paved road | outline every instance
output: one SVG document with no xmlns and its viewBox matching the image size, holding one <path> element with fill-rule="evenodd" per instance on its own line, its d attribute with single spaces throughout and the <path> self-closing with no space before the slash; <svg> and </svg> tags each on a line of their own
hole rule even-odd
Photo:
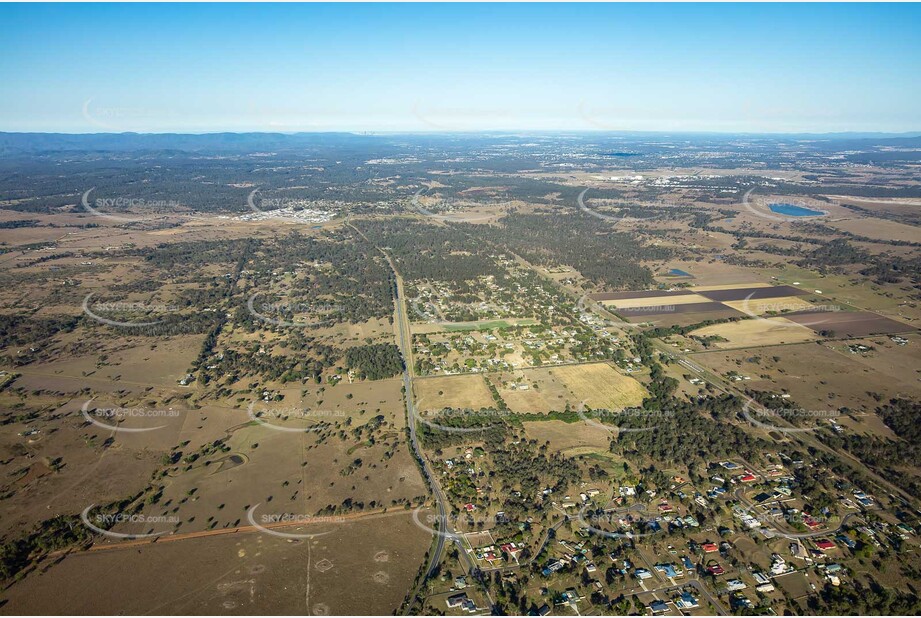
<svg viewBox="0 0 921 618">
<path fill-rule="evenodd" d="M 704 597 L 716 610 L 719 615 L 724 616 L 728 614 L 721 604 L 699 580 L 695 579 L 689 579 L 684 582 L 647 591 L 636 592 L 626 596 L 636 596 L 641 594 L 658 593 L 665 593 L 679 590 L 688 586 L 694 587 L 702 597 Z"/>
<path fill-rule="evenodd" d="M 802 539 L 835 535 L 852 519 L 859 518 L 862 514 L 855 512 L 845 514 L 837 528 L 810 532 L 800 533 L 791 533 L 783 532 L 774 527 L 761 525 L 773 532 L 778 536 L 793 539 Z M 757 518 L 753 510 L 756 506 L 744 498 L 744 488 L 739 488 L 734 491 L 734 496 Z"/>
<path fill-rule="evenodd" d="M 720 375 L 706 369 L 690 359 L 686 354 L 656 338 L 650 341 L 654 348 L 668 357 L 674 358 L 682 367 L 690 371 L 711 385 L 716 391 L 735 396 L 744 402 L 750 399 L 743 391 Z M 838 451 L 830 447 L 809 432 L 787 433 L 788 438 L 851 462 L 880 486 L 890 492 L 901 497 L 914 508 L 918 507 L 916 499 L 875 472 L 857 458 L 846 451 Z M 587 307 L 603 318 L 617 325 L 621 325 L 625 323 L 615 315 L 607 311 L 597 303 L 586 303 Z M 795 427 L 780 417 L 776 417 L 776 422 Z M 760 404 L 755 403 L 754 412 L 764 412 Z"/>
<path fill-rule="evenodd" d="M 460 559 L 464 563 L 467 574 L 471 574 L 479 569 L 461 542 L 461 536 L 456 533 L 447 516 L 447 500 L 439 483 L 420 445 L 417 433 L 416 413 L 412 383 L 414 378 L 414 368 L 410 325 L 407 312 L 403 281 L 394 262 L 388 253 L 373 243 L 356 226 L 347 224 L 374 247 L 385 257 L 395 277 L 396 291 L 396 334 L 398 344 L 403 354 L 405 364 L 402 378 L 404 387 L 407 412 L 407 421 L 410 437 L 410 445 L 422 468 L 425 479 L 432 492 L 436 505 L 439 525 L 436 533 L 435 548 L 431 553 L 428 570 L 412 595 L 417 598 L 419 590 L 433 573 L 442 559 L 446 540 L 451 538 L 457 547 Z M 484 592 L 492 608 L 493 602 L 485 585 Z"/>
</svg>

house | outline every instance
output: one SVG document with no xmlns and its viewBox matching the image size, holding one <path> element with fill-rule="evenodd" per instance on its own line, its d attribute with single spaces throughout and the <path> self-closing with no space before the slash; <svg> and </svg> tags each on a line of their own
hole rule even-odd
<svg viewBox="0 0 921 618">
<path fill-rule="evenodd" d="M 835 543 L 828 539 L 820 539 L 814 542 L 818 549 L 825 550 L 832 549 L 836 547 Z"/>
<path fill-rule="evenodd" d="M 688 556 L 682 556 L 681 560 L 684 566 L 684 568 L 690 571 L 694 569 L 694 566 L 692 562 L 689 558 Z"/>
<path fill-rule="evenodd" d="M 543 576 L 548 576 L 553 573 L 561 569 L 565 565 L 559 560 L 554 560 L 546 565 L 542 571 Z"/>
<path fill-rule="evenodd" d="M 466 612 L 471 613 L 477 611 L 476 604 L 463 592 L 447 597 L 446 602 L 447 607 L 452 609 L 461 608 Z"/>
<path fill-rule="evenodd" d="M 649 579 L 652 578 L 652 573 L 645 569 L 637 568 L 634 573 L 635 577 L 641 580 Z"/>
<path fill-rule="evenodd" d="M 500 545 L 500 550 L 511 557 L 517 559 L 517 555 L 522 549 L 522 547 L 513 542 Z"/>
<path fill-rule="evenodd" d="M 745 583 L 738 579 L 734 579 L 726 582 L 726 587 L 727 591 L 732 592 L 745 589 L 747 586 Z"/>
<path fill-rule="evenodd" d="M 575 588 L 570 587 L 565 590 L 561 595 L 564 602 L 573 605 L 581 600 L 581 598 Z"/>
<path fill-rule="evenodd" d="M 777 554 L 773 554 L 772 557 L 773 561 L 771 567 L 771 573 L 775 575 L 779 575 L 788 572 L 788 568 L 785 562 L 782 557 Z"/>
<path fill-rule="evenodd" d="M 723 567 L 717 563 L 714 563 L 707 566 L 707 571 L 711 574 L 715 576 L 723 575 L 725 571 Z"/>
<path fill-rule="evenodd" d="M 676 606 L 680 609 L 694 609 L 699 607 L 699 601 L 690 593 L 685 591 L 675 600 Z"/>
<path fill-rule="evenodd" d="M 840 542 L 845 545 L 850 549 L 855 549 L 858 545 L 856 541 L 844 535 L 839 535 L 834 538 Z"/>
<path fill-rule="evenodd" d="M 734 593 L 730 598 L 730 606 L 732 609 L 743 608 L 749 608 L 753 607 L 752 601 L 740 593 Z"/>
<path fill-rule="evenodd" d="M 679 570 L 672 564 L 665 564 L 662 563 L 654 565 L 655 570 L 663 573 L 669 578 L 674 578 L 682 576 L 683 572 Z"/>
<path fill-rule="evenodd" d="M 755 476 L 749 472 L 745 474 L 740 477 L 740 481 L 743 482 L 747 483 L 748 482 L 752 482 L 756 480 Z"/>
<path fill-rule="evenodd" d="M 664 601 L 656 599 L 651 602 L 649 606 L 651 610 L 654 615 L 662 614 L 668 611 L 668 605 Z"/>
<path fill-rule="evenodd" d="M 706 542 L 701 545 L 701 549 L 706 553 L 712 553 L 718 551 L 718 546 L 714 543 L 710 542 Z"/>
</svg>

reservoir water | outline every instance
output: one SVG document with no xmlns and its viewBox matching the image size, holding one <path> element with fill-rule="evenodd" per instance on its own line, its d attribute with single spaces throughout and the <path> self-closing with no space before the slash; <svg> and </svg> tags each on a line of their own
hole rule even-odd
<svg viewBox="0 0 921 618">
<path fill-rule="evenodd" d="M 819 216 L 823 216 L 825 213 L 821 211 L 815 210 L 792 204 L 784 203 L 769 204 L 770 210 L 775 213 L 796 217 Z"/>
</svg>

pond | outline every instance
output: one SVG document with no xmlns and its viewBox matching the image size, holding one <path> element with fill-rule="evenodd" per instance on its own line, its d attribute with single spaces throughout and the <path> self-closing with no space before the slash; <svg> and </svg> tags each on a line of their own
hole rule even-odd
<svg viewBox="0 0 921 618">
<path fill-rule="evenodd" d="M 775 213 L 797 217 L 822 216 L 826 214 L 824 212 L 792 204 L 784 203 L 769 204 L 770 210 Z"/>
</svg>

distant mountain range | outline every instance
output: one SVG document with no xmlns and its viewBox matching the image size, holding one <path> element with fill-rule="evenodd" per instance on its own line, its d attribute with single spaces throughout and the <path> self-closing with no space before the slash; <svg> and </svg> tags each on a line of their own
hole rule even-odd
<svg viewBox="0 0 921 618">
<path fill-rule="evenodd" d="M 354 133 L 344 132 L 298 133 L 224 132 L 220 133 L 104 133 L 82 134 L 50 133 L 14 133 L 0 132 L 0 154 L 6 155 L 47 153 L 64 151 L 135 152 L 147 151 L 214 152 L 238 153 L 266 151 L 285 151 L 306 148 L 356 146 L 411 140 L 434 143 L 447 140 L 455 144 L 461 141 L 479 142 L 501 140 L 517 141 L 543 137 L 580 137 L 591 141 L 618 138 L 649 141 L 662 143 L 679 140 L 702 141 L 714 143 L 743 139 L 784 142 L 804 140 L 826 142 L 842 149 L 884 147 L 921 148 L 921 133 L 858 133 L 792 134 L 639 132 L 516 132 L 428 133 Z"/>
</svg>

